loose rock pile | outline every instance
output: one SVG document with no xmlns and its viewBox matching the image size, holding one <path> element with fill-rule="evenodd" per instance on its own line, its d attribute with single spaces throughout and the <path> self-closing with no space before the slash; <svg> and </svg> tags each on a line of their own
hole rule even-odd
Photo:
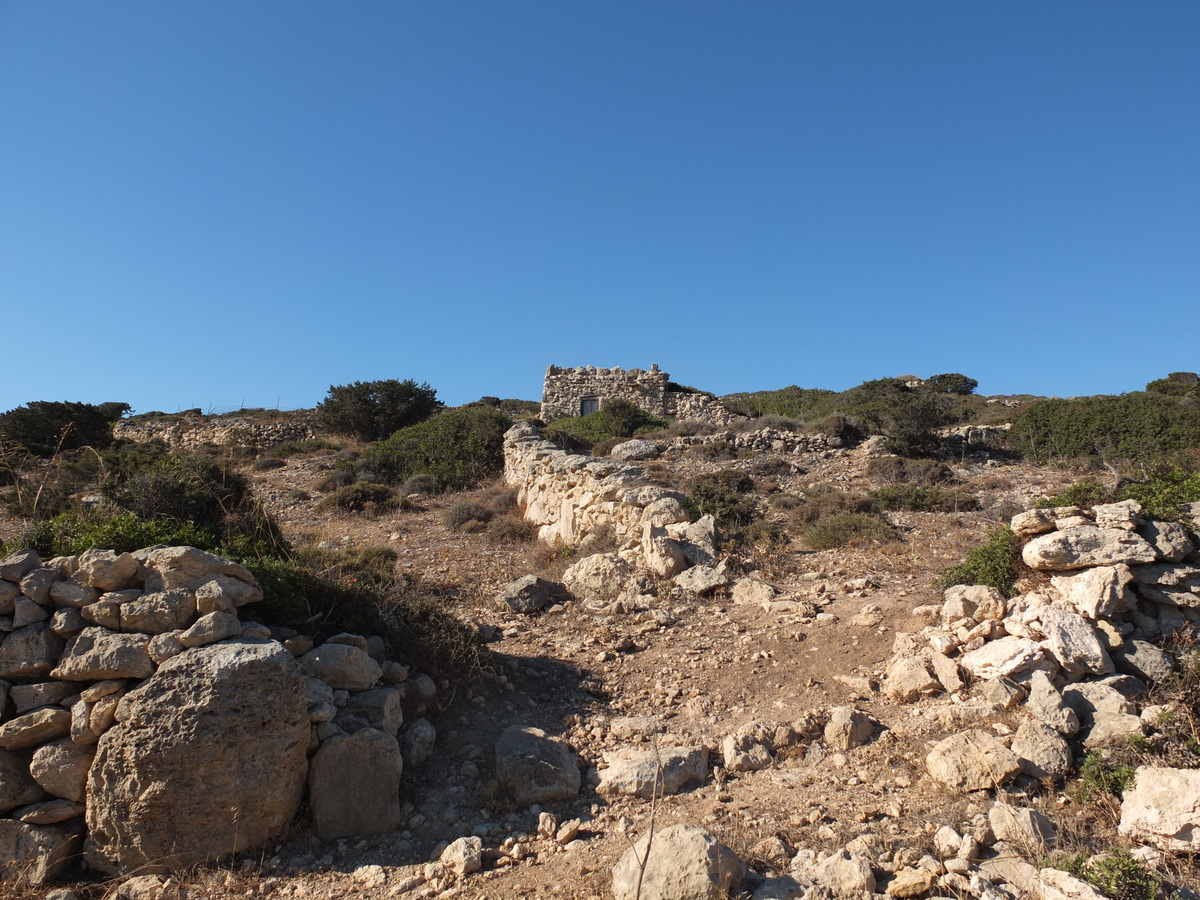
<svg viewBox="0 0 1200 900">
<path fill-rule="evenodd" d="M 192 547 L 159 547 L 128 553 L 95 550 L 44 562 L 29 549 L 0 560 L 0 815 L 0 879 L 40 884 L 55 878 L 82 852 L 89 866 L 106 873 L 173 869 L 234 854 L 283 834 L 307 793 L 318 833 L 324 839 L 384 832 L 398 825 L 403 704 L 430 700 L 437 689 L 427 675 L 409 679 L 407 668 L 385 658 L 383 639 L 341 634 L 314 648 L 309 638 L 240 619 L 241 609 L 263 598 L 252 574 L 243 567 Z M 432 727 L 422 719 L 409 728 L 415 754 L 432 741 Z"/>
<path fill-rule="evenodd" d="M 195 449 L 207 444 L 218 446 L 234 445 L 264 450 L 286 441 L 311 439 L 317 434 L 317 425 L 313 413 L 304 411 L 287 414 L 279 420 L 266 422 L 255 418 L 231 417 L 210 418 L 201 415 L 172 419 L 125 419 L 114 424 L 114 438 L 138 442 L 158 441 L 170 448 Z"/>
</svg>

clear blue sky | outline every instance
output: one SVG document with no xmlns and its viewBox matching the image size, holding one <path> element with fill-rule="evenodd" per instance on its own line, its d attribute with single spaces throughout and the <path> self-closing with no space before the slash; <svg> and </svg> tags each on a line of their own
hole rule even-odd
<svg viewBox="0 0 1200 900">
<path fill-rule="evenodd" d="M 0 410 L 33 400 L 128 401 L 136 410 L 316 405 L 331 384 L 390 378 L 426 380 L 454 405 L 486 395 L 539 399 L 545 365 L 661 366 L 677 380 L 720 393 L 793 385 L 842 389 L 877 376 L 964 371 L 987 393 L 1118 394 L 1174 370 L 1200 371 L 1200 2 L 1176 2 L 709 2 L 705 0 L 330 2 L 0 0 L 0 296 L 6 348 L 0 378 Z"/>
</svg>

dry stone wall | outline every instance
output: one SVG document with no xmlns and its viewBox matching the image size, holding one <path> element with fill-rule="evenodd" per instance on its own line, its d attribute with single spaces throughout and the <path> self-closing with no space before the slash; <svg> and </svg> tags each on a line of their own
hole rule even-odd
<svg viewBox="0 0 1200 900">
<path fill-rule="evenodd" d="M 539 540 L 576 546 L 602 528 L 611 529 L 621 546 L 619 554 L 626 562 L 663 577 L 673 577 L 695 563 L 711 562 L 717 538 L 711 516 L 690 524 L 684 505 L 686 497 L 677 492 L 647 483 L 644 470 L 639 466 L 564 452 L 543 438 L 531 424 L 517 423 L 505 434 L 505 481 L 519 489 L 518 500 L 526 520 L 538 527 Z"/>
<path fill-rule="evenodd" d="M 142 443 L 158 441 L 173 449 L 179 448 L 189 450 L 206 445 L 237 445 L 259 450 L 267 449 L 285 441 L 311 439 L 319 433 L 313 413 L 299 412 L 271 422 L 247 417 L 220 417 L 192 416 L 176 419 L 147 420 L 139 419 L 118 421 L 114 427 L 114 438 Z"/>
<path fill-rule="evenodd" d="M 724 427 L 745 418 L 730 411 L 718 401 L 704 394 L 669 390 L 669 375 L 652 363 L 650 370 L 614 368 L 549 366 L 545 377 L 540 417 L 547 422 L 564 417 L 581 415 L 591 410 L 589 403 L 595 403 L 597 408 L 614 399 L 628 400 L 654 416 L 698 420 Z"/>
<path fill-rule="evenodd" d="M 283 835 L 307 792 L 317 832 L 325 840 L 384 832 L 395 827 L 400 815 L 399 784 L 403 763 L 399 740 L 407 700 L 427 699 L 433 682 L 386 658 L 382 638 L 341 634 L 316 647 L 305 636 L 243 620 L 242 611 L 263 598 L 251 572 L 236 564 L 191 547 L 157 547 L 125 554 L 99 550 L 43 561 L 30 549 L 0 560 L 0 881 L 50 882 L 82 855 L 90 867 L 108 874 L 170 870 L 234 854 Z M 420 718 L 413 726 L 425 736 L 432 727 Z"/>
</svg>

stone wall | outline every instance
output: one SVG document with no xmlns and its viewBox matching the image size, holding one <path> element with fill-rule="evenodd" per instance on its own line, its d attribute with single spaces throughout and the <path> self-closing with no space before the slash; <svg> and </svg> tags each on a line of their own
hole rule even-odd
<svg viewBox="0 0 1200 900">
<path fill-rule="evenodd" d="M 519 489 L 518 500 L 526 520 L 538 527 L 538 539 L 554 544 L 577 546 L 602 528 L 611 529 L 620 545 L 619 555 L 629 563 L 663 577 L 672 577 L 695 563 L 711 562 L 716 542 L 715 527 L 710 516 L 691 524 L 684 508 L 685 497 L 677 492 L 647 483 L 644 470 L 639 466 L 564 452 L 543 438 L 529 423 L 517 423 L 505 434 L 505 481 Z"/>
<path fill-rule="evenodd" d="M 399 781 L 403 764 L 398 736 L 407 700 L 428 699 L 436 689 L 427 675 L 409 679 L 407 668 L 386 658 L 382 638 L 342 634 L 315 648 L 309 638 L 241 619 L 243 610 L 263 597 L 251 573 L 239 565 L 190 547 L 157 547 L 129 554 L 95 550 L 43 562 L 34 551 L 21 551 L 0 561 L 0 882 L 19 879 L 39 885 L 56 878 L 83 852 L 88 866 L 109 874 L 180 869 L 202 860 L 216 860 L 283 836 L 307 792 L 317 832 L 323 840 L 393 831 L 400 822 Z M 427 740 L 431 727 L 420 718 L 413 725 Z"/>
<path fill-rule="evenodd" d="M 269 421 L 248 417 L 225 417 L 189 416 L 180 418 L 120 420 L 114 425 L 114 438 L 136 442 L 160 441 L 170 448 L 195 449 L 205 444 L 219 446 L 230 444 L 260 450 L 266 449 L 286 441 L 311 439 L 318 433 L 314 413 L 307 411 L 281 414 L 279 419 Z"/>
<path fill-rule="evenodd" d="M 649 371 L 638 369 L 584 367 L 564 368 L 551 365 L 546 372 L 540 418 L 548 422 L 564 417 L 583 415 L 585 401 L 596 401 L 600 407 L 614 399 L 623 399 L 635 404 L 653 416 L 698 420 L 725 427 L 744 417 L 730 411 L 718 401 L 704 394 L 669 390 L 669 375 L 653 364 Z"/>
</svg>

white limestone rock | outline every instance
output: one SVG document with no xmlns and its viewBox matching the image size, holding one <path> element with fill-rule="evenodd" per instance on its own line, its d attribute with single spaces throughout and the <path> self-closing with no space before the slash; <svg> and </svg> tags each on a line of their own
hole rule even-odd
<svg viewBox="0 0 1200 900">
<path fill-rule="evenodd" d="M 1136 769 L 1134 785 L 1124 793 L 1118 830 L 1120 834 L 1134 840 L 1150 844 L 1168 852 L 1200 853 L 1200 770 L 1141 766 Z"/>
<path fill-rule="evenodd" d="M 1157 556 L 1153 547 L 1133 531 L 1085 525 L 1033 538 L 1022 550 L 1022 558 L 1031 568 L 1041 571 L 1066 571 L 1091 567 L 1122 564 L 1134 565 L 1154 562 Z"/>
<path fill-rule="evenodd" d="M 926 759 L 926 769 L 934 779 L 951 789 L 964 792 L 988 789 L 1005 784 L 1021 771 L 1019 759 L 998 740 L 986 732 L 978 730 L 968 730 L 948 737 L 935 746 Z"/>
<path fill-rule="evenodd" d="M 734 853 L 701 828 L 687 824 L 679 824 L 658 831 L 653 836 L 653 845 L 649 835 L 627 850 L 614 868 L 612 889 L 615 900 L 724 900 L 738 887 L 745 873 L 744 864 Z"/>
</svg>

